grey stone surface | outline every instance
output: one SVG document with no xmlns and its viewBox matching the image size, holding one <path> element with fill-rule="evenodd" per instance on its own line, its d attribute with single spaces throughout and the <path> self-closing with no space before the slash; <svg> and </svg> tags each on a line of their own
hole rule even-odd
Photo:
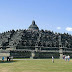
<svg viewBox="0 0 72 72">
<path fill-rule="evenodd" d="M 32 21 L 32 24 L 29 26 L 29 28 L 26 30 L 26 29 L 25 30 L 22 30 L 20 29 L 15 31 L 15 30 L 11 30 L 3 33 L 0 33 L 0 49 L 3 49 L 3 50 L 17 50 L 17 49 L 25 49 L 25 51 L 30 51 L 29 54 L 30 54 L 31 51 L 35 50 L 36 53 L 36 57 L 42 57 L 42 55 L 43 55 L 43 58 L 45 56 L 45 57 L 49 57 L 49 56 L 47 56 L 48 55 L 48 53 L 53 52 L 50 54 L 50 57 L 51 55 L 56 55 L 56 57 L 60 57 L 59 53 L 61 54 L 63 54 L 63 53 L 61 53 L 59 52 L 59 48 L 62 47 L 65 52 L 64 52 L 64 54 L 68 54 L 70 51 L 72 51 L 72 35 L 69 34 L 67 33 L 61 34 L 61 33 L 55 33 L 53 31 L 50 31 L 50 30 L 43 30 L 43 29 L 42 30 L 39 30 L 39 27 L 36 24 L 34 20 Z M 18 56 L 22 55 L 23 58 L 23 55 L 22 55 L 23 53 L 22 50 L 21 50 L 21 52 L 18 53 L 18 52 L 14 51 L 14 54 L 13 54 L 13 51 L 12 51 L 13 56 L 15 54 L 15 55 L 18 55 Z M 27 54 L 27 57 L 29 57 L 30 55 L 28 55 L 28 53 L 24 52 L 24 55 L 26 55 Z M 55 53 L 58 52 L 58 55 Z M 45 51 L 45 55 L 43 55 Z M 69 51 L 69 52 L 68 52 Z M 42 52 L 43 52 L 43 53 Z M 68 52 L 68 53 L 67 52 Z M 26 53 L 26 54 L 25 54 Z M 19 54 L 19 55 L 18 54 Z M 71 55 L 71 54 L 70 54 Z M 61 55 L 62 56 L 62 55 Z M 25 56 L 24 57 L 25 57 Z M 72 56 L 71 56 L 72 57 Z"/>
<path fill-rule="evenodd" d="M 31 25 L 29 26 L 28 30 L 34 31 L 38 31 L 39 29 L 37 25 L 36 25 L 34 20 L 33 20 Z"/>
</svg>

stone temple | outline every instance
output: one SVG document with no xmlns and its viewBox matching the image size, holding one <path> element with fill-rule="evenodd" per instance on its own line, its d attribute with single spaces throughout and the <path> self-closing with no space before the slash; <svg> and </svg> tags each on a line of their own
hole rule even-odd
<svg viewBox="0 0 72 72">
<path fill-rule="evenodd" d="M 28 30 L 37 31 L 39 31 L 39 29 L 37 25 L 36 25 L 34 20 L 33 20 L 31 25 L 29 26 Z"/>
<path fill-rule="evenodd" d="M 15 58 L 52 58 L 50 57 L 54 56 L 54 58 L 62 58 L 64 54 L 65 55 L 70 55 L 71 59 L 72 57 L 72 35 L 71 35 L 67 33 L 61 34 L 63 33 L 58 33 L 48 30 L 39 30 L 39 28 L 35 22 L 33 19 L 32 23 L 26 31 L 26 29 L 22 30 L 21 29 L 14 31 L 16 30 L 5 31 L 7 32 L 1 33 L 0 34 L 0 57 L 5 56 L 3 57 L 12 56 Z"/>
</svg>

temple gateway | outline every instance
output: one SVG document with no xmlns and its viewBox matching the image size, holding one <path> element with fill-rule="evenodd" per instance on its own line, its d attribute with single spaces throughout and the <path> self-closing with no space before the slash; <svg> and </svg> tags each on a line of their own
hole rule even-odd
<svg viewBox="0 0 72 72">
<path fill-rule="evenodd" d="M 54 33 L 53 31 L 47 30 L 39 30 L 39 28 L 33 19 L 32 23 L 26 31 L 26 29 L 22 30 L 21 29 L 14 31 L 16 30 L 5 31 L 7 32 L 1 33 L 0 34 L 0 57 L 1 57 L 5 56 L 3 57 L 12 56 L 15 58 L 52 58 L 50 57 L 54 56 L 54 58 L 58 58 L 62 59 L 63 57 L 63 55 L 70 55 L 71 58 L 72 56 L 72 35 L 71 35 L 67 33 L 61 34 L 63 33 Z"/>
</svg>

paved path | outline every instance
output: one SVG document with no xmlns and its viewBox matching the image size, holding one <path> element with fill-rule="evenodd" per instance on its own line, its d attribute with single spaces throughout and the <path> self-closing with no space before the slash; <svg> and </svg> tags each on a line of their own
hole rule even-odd
<svg viewBox="0 0 72 72">
<path fill-rule="evenodd" d="M 42 60 L 40 59 L 12 59 L 15 60 Z"/>
<path fill-rule="evenodd" d="M 42 59 L 12 59 L 15 60 L 44 60 Z M 3 59 L 6 60 L 8 59 Z M 1 58 L 0 60 L 2 60 Z"/>
</svg>

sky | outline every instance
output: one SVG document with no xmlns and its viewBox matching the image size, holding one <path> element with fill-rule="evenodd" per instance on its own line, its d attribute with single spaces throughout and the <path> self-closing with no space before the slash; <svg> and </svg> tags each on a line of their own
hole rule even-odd
<svg viewBox="0 0 72 72">
<path fill-rule="evenodd" d="M 2 32 L 14 29 L 14 30 L 21 29 L 28 29 L 28 27 L 32 24 L 32 20 L 36 20 L 35 21 L 40 30 L 42 29 L 46 30 L 50 30 L 56 32 L 65 33 L 63 32 L 68 33 L 72 35 L 72 0 L 0 0 L 0 33 L 2 33 Z"/>
</svg>

